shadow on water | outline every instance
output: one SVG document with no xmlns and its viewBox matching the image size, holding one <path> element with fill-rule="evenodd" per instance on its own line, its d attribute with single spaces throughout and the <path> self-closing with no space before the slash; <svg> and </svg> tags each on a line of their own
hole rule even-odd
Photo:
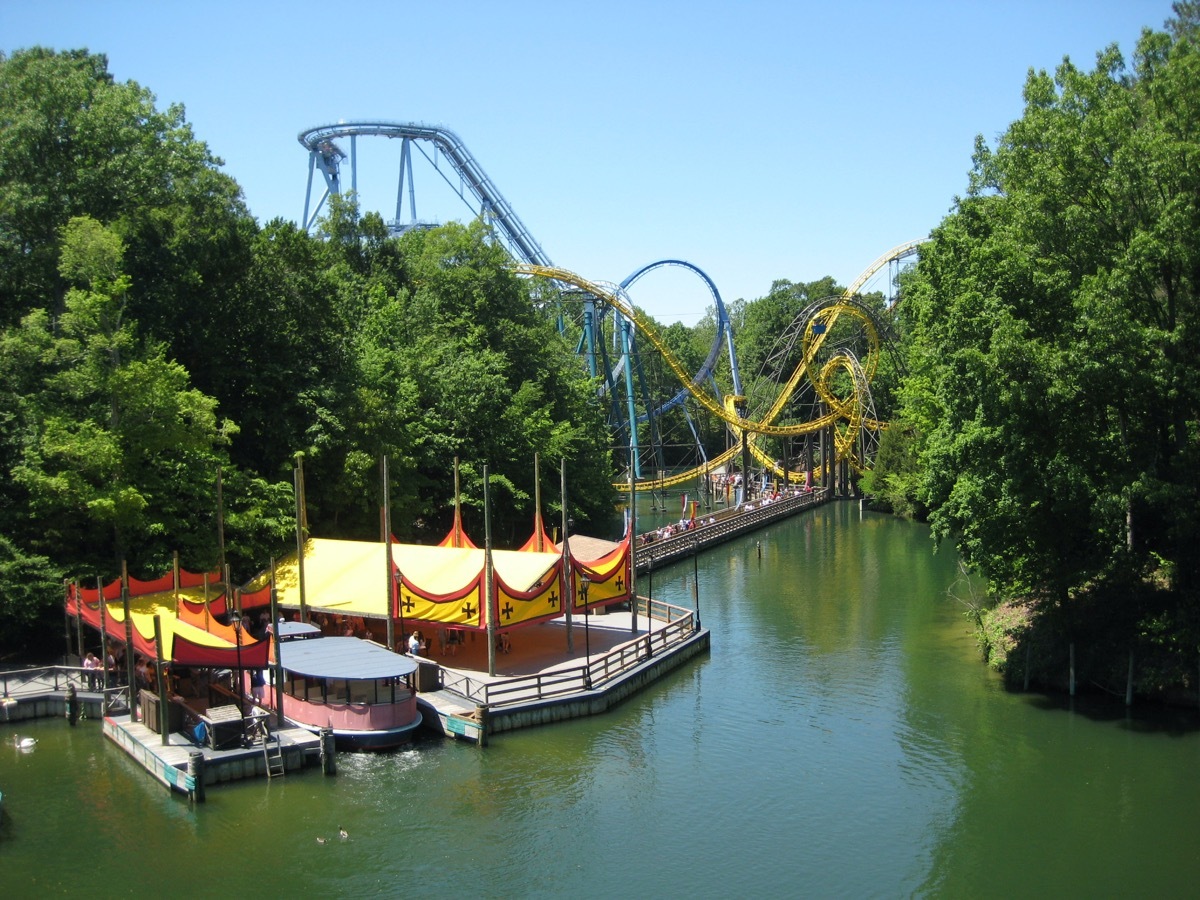
<svg viewBox="0 0 1200 900">
<path fill-rule="evenodd" d="M 1044 712 L 1078 714 L 1096 723 L 1113 725 L 1133 733 L 1153 735 L 1158 734 L 1177 737 L 1186 737 L 1200 732 L 1200 713 L 1196 709 L 1153 705 L 1146 701 L 1129 708 L 1119 699 L 1099 694 L 1083 694 L 1072 698 L 1067 694 L 1030 693 L 1023 696 L 1030 707 Z M 1022 696 L 1020 691 L 1011 691 L 1015 696 Z"/>
</svg>

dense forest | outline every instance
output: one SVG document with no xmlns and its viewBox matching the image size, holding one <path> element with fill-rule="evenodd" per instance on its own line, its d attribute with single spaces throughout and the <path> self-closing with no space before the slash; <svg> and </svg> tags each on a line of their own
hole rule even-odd
<svg viewBox="0 0 1200 900">
<path fill-rule="evenodd" d="M 216 484 L 222 479 L 226 558 L 241 581 L 293 540 L 293 468 L 303 459 L 309 524 L 315 534 L 370 539 L 380 532 L 380 458 L 389 458 L 393 531 L 400 540 L 436 540 L 449 524 L 455 458 L 460 459 L 467 528 L 482 529 L 483 466 L 487 464 L 499 542 L 521 542 L 533 521 L 533 454 L 541 454 L 545 512 L 558 512 L 558 460 L 566 461 L 573 518 L 601 534 L 611 521 L 625 452 L 608 430 L 608 412 L 551 310 L 550 288 L 518 278 L 481 222 L 392 234 L 379 216 L 337 197 L 313 235 L 282 219 L 259 225 L 245 207 L 239 187 L 191 130 L 180 107 L 158 110 L 148 89 L 111 79 L 103 55 L 32 49 L 0 59 L 0 465 L 0 645 L 17 643 L 33 621 L 54 622 L 64 577 L 113 577 L 126 559 L 135 575 L 160 574 L 176 550 L 190 569 L 210 568 L 218 558 Z M 1066 60 L 1054 73 L 1029 72 L 1024 113 L 993 143 L 978 138 L 963 195 L 888 291 L 857 298 L 876 318 L 889 346 L 871 385 L 877 416 L 889 423 L 861 487 L 883 508 L 929 522 L 936 542 L 954 547 L 985 590 L 966 599 L 988 657 L 1012 679 L 1065 683 L 1070 651 L 1082 681 L 1119 691 L 1135 657 L 1139 691 L 1151 695 L 1195 691 L 1200 639 L 1200 6 L 1181 2 L 1163 31 L 1145 31 L 1128 64 L 1115 47 L 1100 51 L 1090 72 Z M 766 296 L 729 305 L 750 417 L 798 363 L 794 329 L 803 309 L 842 290 L 828 277 L 808 282 L 774 281 Z M 662 327 L 659 338 L 691 372 L 699 368 L 718 328 L 713 310 L 696 325 Z M 729 429 L 701 408 L 675 407 L 660 425 L 699 438 L 711 456 L 729 445 Z M 662 359 L 644 357 L 645 377 L 667 395 L 679 384 Z M 662 446 L 662 466 L 689 466 L 688 440 Z M 760 444 L 773 458 L 795 458 L 796 447 L 776 437 Z M 813 409 L 795 403 L 777 423 L 806 422 Z M 728 383 L 728 361 L 720 361 L 716 380 Z"/>
<path fill-rule="evenodd" d="M 31 49 L 0 59 L 0 468 L 0 644 L 24 644 L 34 620 L 55 621 L 64 578 L 112 579 L 126 560 L 132 575 L 149 578 L 168 570 L 176 550 L 186 568 L 209 571 L 218 562 L 217 487 L 220 475 L 226 560 L 237 583 L 260 571 L 294 539 L 293 470 L 302 454 L 308 523 L 315 535 L 373 538 L 380 534 L 381 458 L 388 456 L 393 531 L 399 540 L 437 540 L 449 526 L 454 494 L 454 459 L 459 459 L 466 526 L 482 534 L 483 467 L 487 464 L 498 544 L 525 539 L 533 525 L 534 455 L 541 454 L 546 513 L 559 508 L 559 460 L 564 461 L 578 525 L 607 529 L 615 501 L 603 410 L 577 360 L 479 222 L 391 236 L 379 216 L 359 213 L 351 199 L 334 203 L 316 235 L 279 220 L 259 226 L 244 206 L 240 188 L 187 125 L 182 108 L 156 109 L 152 93 L 134 83 L 115 83 L 103 55 Z"/>
<path fill-rule="evenodd" d="M 900 511 L 927 516 L 938 539 L 955 545 L 968 565 L 987 579 L 992 601 L 976 605 L 985 647 L 1010 678 L 1063 684 L 1069 677 L 1068 654 L 1074 644 L 1079 680 L 1123 693 L 1135 659 L 1139 691 L 1153 693 L 1186 687 L 1194 703 L 1200 639 L 1200 131 L 1200 6 L 1179 3 L 1164 32 L 1144 31 L 1129 67 L 1114 46 L 1099 53 L 1090 73 L 1065 60 L 1052 74 L 1031 71 L 1024 88 L 1025 112 L 992 146 L 978 139 L 967 191 L 922 248 L 919 265 L 904 275 L 900 317 L 908 368 L 900 405 L 866 485 Z"/>
</svg>

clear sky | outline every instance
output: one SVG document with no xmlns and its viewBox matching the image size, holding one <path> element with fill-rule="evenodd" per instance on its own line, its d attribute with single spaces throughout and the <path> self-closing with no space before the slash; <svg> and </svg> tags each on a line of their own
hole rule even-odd
<svg viewBox="0 0 1200 900">
<path fill-rule="evenodd" d="M 762 297 L 776 278 L 807 282 L 829 274 L 847 285 L 888 248 L 929 234 L 964 190 L 975 134 L 993 141 L 1022 111 L 1021 87 L 1030 68 L 1052 70 L 1065 56 L 1089 71 L 1100 49 L 1116 42 L 1129 61 L 1142 27 L 1160 28 L 1171 13 L 1169 0 L 955 0 L 951 2 L 811 2 L 807 0 L 688 0 L 373 2 L 110 0 L 0 0 L 0 50 L 34 46 L 104 52 L 116 80 L 134 80 L 155 93 L 159 107 L 182 102 L 193 127 L 239 183 L 257 220 L 302 218 L 309 160 L 296 135 L 311 126 L 358 120 L 432 123 L 455 131 L 554 263 L 597 281 L 617 282 L 648 262 L 682 257 L 710 274 L 725 301 Z M 634 285 L 633 298 L 661 319 L 694 324 L 711 302 L 700 281 L 678 270 L 658 270 Z M 399 142 L 359 139 L 359 187 L 364 207 L 394 217 Z M 471 214 L 429 169 L 416 165 L 417 213 L 421 219 L 467 219 Z"/>
</svg>

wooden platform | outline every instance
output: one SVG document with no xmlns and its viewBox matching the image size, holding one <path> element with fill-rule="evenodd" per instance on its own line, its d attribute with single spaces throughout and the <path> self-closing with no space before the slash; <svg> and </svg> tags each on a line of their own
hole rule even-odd
<svg viewBox="0 0 1200 900">
<path fill-rule="evenodd" d="M 432 657 L 440 665 L 438 689 L 419 692 L 418 701 L 425 716 L 425 726 L 446 735 L 486 745 L 489 735 L 604 712 L 709 648 L 710 633 L 700 628 L 686 638 L 654 654 L 639 652 L 613 677 L 603 678 L 603 660 L 621 657 L 624 650 L 665 638 L 670 624 L 641 615 L 635 620 L 628 610 L 572 617 L 569 643 L 567 624 L 563 618 L 511 631 L 511 652 L 495 654 L 495 675 L 489 674 L 486 636 L 478 635 L 462 644 L 454 656 L 439 652 L 435 640 Z M 493 702 L 473 702 L 460 689 L 465 686 Z M 590 661 L 596 671 L 595 681 L 584 675 Z"/>
<path fill-rule="evenodd" d="M 139 722 L 132 722 L 128 715 L 105 717 L 103 725 L 104 734 L 161 783 L 173 790 L 189 794 L 196 788 L 195 782 L 188 774 L 188 766 L 193 754 L 199 753 L 203 759 L 206 785 L 267 776 L 267 762 L 262 744 L 219 750 L 194 743 L 182 734 L 171 732 L 165 745 L 161 735 Z M 319 760 L 320 737 L 302 728 L 285 728 L 276 732 L 280 741 L 285 771 L 297 770 Z"/>
</svg>

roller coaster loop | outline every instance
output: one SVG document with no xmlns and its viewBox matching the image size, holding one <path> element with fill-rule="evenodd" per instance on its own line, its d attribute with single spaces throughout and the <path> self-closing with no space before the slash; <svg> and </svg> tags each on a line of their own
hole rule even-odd
<svg viewBox="0 0 1200 900">
<path fill-rule="evenodd" d="M 752 420 L 737 411 L 745 402 L 739 387 L 721 404 L 700 387 L 715 364 L 719 346 L 715 344 L 704 367 L 694 376 L 689 374 L 658 333 L 654 325 L 632 305 L 625 288 L 651 268 L 680 261 L 661 261 L 636 272 L 619 285 L 591 281 L 564 268 L 520 262 L 514 267 L 519 274 L 545 278 L 572 286 L 594 297 L 629 322 L 655 348 L 684 389 L 667 403 L 677 403 L 688 394 L 712 415 L 728 424 L 739 436 L 737 444 L 700 467 L 649 483 L 637 483 L 636 490 L 654 490 L 691 481 L 735 458 L 744 442 L 759 461 L 779 475 L 783 472 L 756 444 L 757 435 L 786 436 L 809 434 L 834 425 L 837 459 L 847 459 L 861 472 L 868 464 L 854 452 L 862 431 L 876 431 L 887 426 L 876 419 L 869 398 L 869 385 L 878 364 L 880 340 L 874 318 L 854 297 L 882 267 L 917 252 L 921 240 L 901 244 L 876 260 L 839 297 L 810 306 L 805 312 L 801 360 L 764 415 Z M 869 344 L 864 362 L 844 349 L 834 354 L 816 371 L 813 366 L 834 324 L 843 316 L 857 320 Z M 806 377 L 829 411 L 806 422 L 785 425 L 775 424 L 793 394 Z M 832 378 L 838 370 L 847 372 L 854 386 L 851 398 L 837 398 L 832 389 Z M 617 488 L 629 491 L 628 482 Z"/>
</svg>

